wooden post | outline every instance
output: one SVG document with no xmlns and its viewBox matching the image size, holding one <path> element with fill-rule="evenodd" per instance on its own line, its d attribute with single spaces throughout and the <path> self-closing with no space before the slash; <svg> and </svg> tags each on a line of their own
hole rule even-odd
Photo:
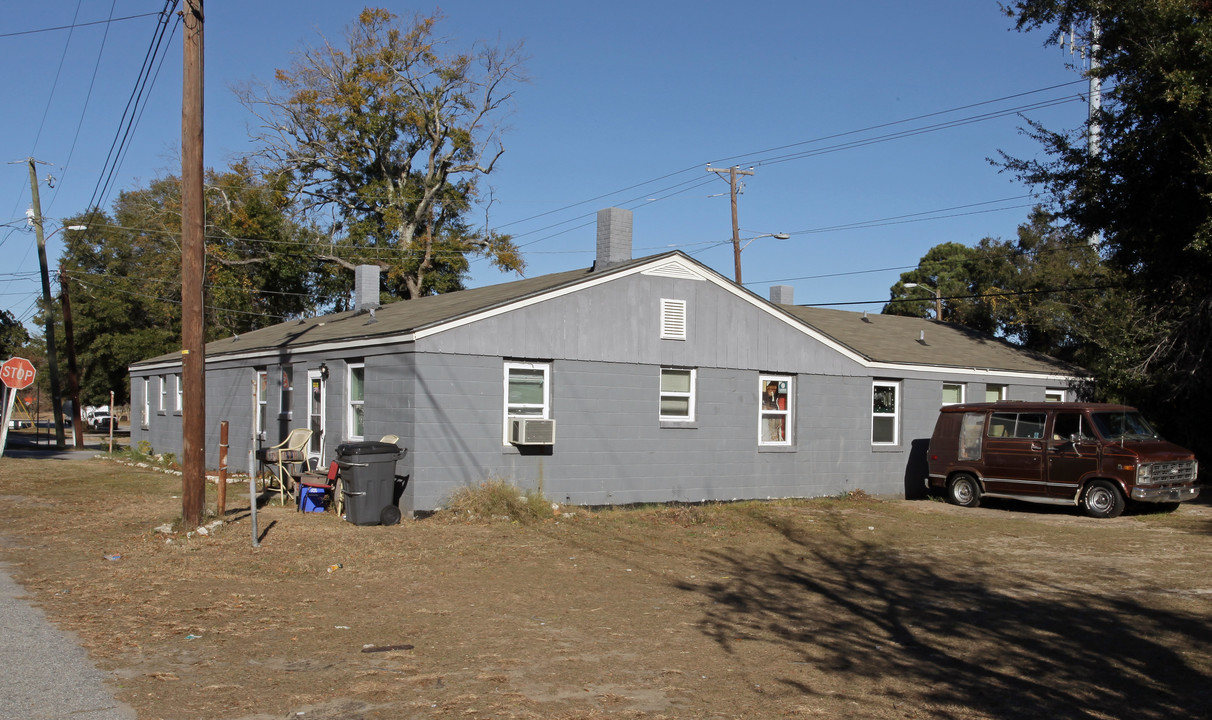
<svg viewBox="0 0 1212 720">
<path fill-rule="evenodd" d="M 183 9 L 183 66 L 181 188 L 182 317 L 182 376 L 185 392 L 183 399 L 183 475 L 182 512 L 184 524 L 190 528 L 200 525 L 205 498 L 205 401 L 204 292 L 205 260 L 203 167 L 203 0 L 187 0 Z"/>
<path fill-rule="evenodd" d="M 217 491 L 217 513 L 220 519 L 224 518 L 226 510 L 227 461 L 228 455 L 228 436 L 229 430 L 228 421 L 224 420 L 220 424 L 219 473 Z"/>
</svg>

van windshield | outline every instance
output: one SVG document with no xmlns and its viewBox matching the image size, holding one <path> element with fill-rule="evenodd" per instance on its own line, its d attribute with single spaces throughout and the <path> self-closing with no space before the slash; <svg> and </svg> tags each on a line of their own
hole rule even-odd
<svg viewBox="0 0 1212 720">
<path fill-rule="evenodd" d="M 1100 434 L 1106 440 L 1128 440 L 1161 439 L 1145 418 L 1138 412 L 1100 412 L 1092 414 L 1092 419 Z"/>
</svg>

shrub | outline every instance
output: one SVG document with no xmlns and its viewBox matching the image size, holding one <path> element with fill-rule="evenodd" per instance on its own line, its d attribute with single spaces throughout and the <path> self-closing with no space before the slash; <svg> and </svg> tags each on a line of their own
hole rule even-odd
<svg viewBox="0 0 1212 720">
<path fill-rule="evenodd" d="M 463 487 L 453 493 L 444 507 L 444 512 L 453 517 L 472 520 L 479 519 L 502 519 L 524 523 L 529 523 L 553 517 L 552 503 L 544 497 L 540 491 L 530 490 L 523 491 L 502 479 L 494 478 L 472 487 Z"/>
</svg>

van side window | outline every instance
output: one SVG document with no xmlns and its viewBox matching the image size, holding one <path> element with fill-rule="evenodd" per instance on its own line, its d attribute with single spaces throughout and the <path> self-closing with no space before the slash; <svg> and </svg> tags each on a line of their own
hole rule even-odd
<svg viewBox="0 0 1212 720">
<path fill-rule="evenodd" d="M 1013 437 L 1014 433 L 1014 428 L 1017 414 L 1013 413 L 994 413 L 990 419 L 988 436 L 996 438 Z"/>
<path fill-rule="evenodd" d="M 1014 437 L 1036 439 L 1044 438 L 1045 415 L 1041 413 L 1020 413 L 1018 420 Z"/>
<path fill-rule="evenodd" d="M 982 435 L 985 417 L 983 413 L 964 413 L 961 424 L 958 460 L 974 461 L 980 459 L 982 454 Z"/>
<path fill-rule="evenodd" d="M 989 425 L 989 436 L 996 438 L 1009 438 L 1038 439 L 1043 437 L 1045 414 L 1041 413 L 992 413 Z"/>
</svg>

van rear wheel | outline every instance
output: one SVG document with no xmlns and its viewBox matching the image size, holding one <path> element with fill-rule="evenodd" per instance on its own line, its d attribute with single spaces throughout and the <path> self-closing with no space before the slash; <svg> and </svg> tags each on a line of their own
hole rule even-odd
<svg viewBox="0 0 1212 720">
<path fill-rule="evenodd" d="M 1082 508 L 1089 517 L 1098 518 L 1112 518 L 1117 517 L 1123 512 L 1125 505 L 1124 497 L 1113 483 L 1105 480 L 1095 480 L 1088 485 L 1082 497 Z"/>
<path fill-rule="evenodd" d="M 962 472 L 949 480 L 947 488 L 947 500 L 952 504 L 963 507 L 975 507 L 979 505 L 981 492 L 979 485 L 973 476 Z"/>
</svg>

